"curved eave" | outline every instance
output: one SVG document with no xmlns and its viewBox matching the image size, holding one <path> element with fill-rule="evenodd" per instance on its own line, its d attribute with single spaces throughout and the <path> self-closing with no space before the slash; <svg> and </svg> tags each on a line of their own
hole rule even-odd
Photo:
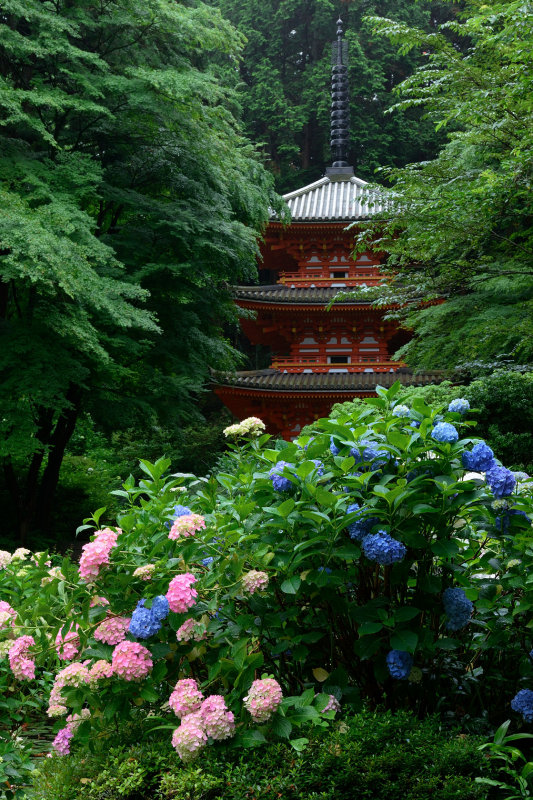
<svg viewBox="0 0 533 800">
<path fill-rule="evenodd" d="M 286 373 L 276 369 L 269 369 L 247 372 L 214 374 L 213 377 L 217 390 L 222 390 L 227 393 L 251 393 L 258 395 L 266 393 L 276 395 L 285 392 L 292 396 L 320 396 L 329 395 L 334 396 L 359 394 L 363 392 L 373 393 L 378 385 L 388 388 L 398 379 L 405 386 L 420 386 L 441 382 L 445 377 L 443 372 L 437 371 L 414 374 L 402 368 L 391 372 L 325 373 Z"/>
<path fill-rule="evenodd" d="M 322 313 L 328 310 L 327 306 L 329 304 L 317 303 L 285 303 L 281 302 L 263 301 L 241 300 L 237 298 L 236 302 L 238 306 L 252 310 L 273 310 L 299 312 L 317 311 Z M 335 303 L 329 310 L 332 311 L 339 309 L 345 311 L 355 311 L 368 310 L 383 311 L 394 306 L 381 307 L 378 309 L 373 309 L 370 303 L 353 304 Z"/>
</svg>

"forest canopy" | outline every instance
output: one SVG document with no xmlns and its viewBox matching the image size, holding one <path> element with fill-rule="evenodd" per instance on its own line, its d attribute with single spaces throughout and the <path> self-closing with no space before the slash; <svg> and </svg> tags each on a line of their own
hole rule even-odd
<svg viewBox="0 0 533 800">
<path fill-rule="evenodd" d="M 243 38 L 216 10 L 200 3 L 185 5 L 162 0 L 118 0 L 96 4 L 80 1 L 3 0 L 0 22 L 0 191 L 3 213 L 0 222 L 0 354 L 1 458 L 7 488 L 18 511 L 21 534 L 38 511 L 40 521 L 47 515 L 63 454 L 82 411 L 109 430 L 158 414 L 183 420 L 195 413 L 195 399 L 212 367 L 229 368 L 237 356 L 223 336 L 223 322 L 236 318 L 227 285 L 253 278 L 257 254 L 257 239 L 273 202 L 272 181 L 240 130 L 235 68 Z"/>
</svg>

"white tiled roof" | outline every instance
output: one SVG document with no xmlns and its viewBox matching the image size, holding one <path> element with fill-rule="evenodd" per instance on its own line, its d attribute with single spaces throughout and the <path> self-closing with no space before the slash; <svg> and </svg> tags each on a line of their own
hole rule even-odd
<svg viewBox="0 0 533 800">
<path fill-rule="evenodd" d="M 292 221 L 346 221 L 367 218 L 384 209 L 383 200 L 375 192 L 367 190 L 368 184 L 364 181 L 353 176 L 342 179 L 331 180 L 327 175 L 315 182 L 283 196 L 289 207 L 291 213 Z"/>
</svg>

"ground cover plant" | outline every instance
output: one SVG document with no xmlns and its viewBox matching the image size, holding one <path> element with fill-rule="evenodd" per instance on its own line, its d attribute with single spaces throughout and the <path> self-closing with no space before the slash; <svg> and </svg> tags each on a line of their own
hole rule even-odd
<svg viewBox="0 0 533 800">
<path fill-rule="evenodd" d="M 156 737 L 140 742 L 124 741 L 134 733 L 127 732 L 121 742 L 92 754 L 86 749 L 80 749 L 69 759 L 45 759 L 34 778 L 30 800 L 104 800 L 120 797 L 126 800 L 144 800 L 148 797 L 182 800 L 266 800 L 350 800 L 355 796 L 375 800 L 390 800 L 402 797 L 406 800 L 452 800 L 475 800 L 487 797 L 486 787 L 475 784 L 477 775 L 491 776 L 487 762 L 479 750 L 481 738 L 446 730 L 437 715 L 421 721 L 407 712 L 364 712 L 347 717 L 330 731 L 315 733 L 304 751 L 297 753 L 285 742 L 271 743 L 263 748 L 259 758 L 233 750 L 207 749 L 201 760 L 184 767 L 177 761 L 170 743 Z"/>
<path fill-rule="evenodd" d="M 168 460 L 140 463 L 146 477 L 137 483 L 131 478 L 113 495 L 124 504 L 114 527 L 105 527 L 101 508 L 81 528 L 92 534 L 78 561 L 67 557 L 53 565 L 47 554 L 1 553 L 2 670 L 8 687 L 4 706 L 11 715 L 29 713 L 39 694 L 46 693 L 48 717 L 54 722 L 54 758 L 68 754 L 74 742 L 87 747 L 132 724 L 142 737 L 163 736 L 186 763 L 212 750 L 249 748 L 274 740 L 287 740 L 297 753 L 319 732 L 333 723 L 340 709 L 359 710 L 363 702 L 391 709 L 410 707 L 421 716 L 437 710 L 467 727 L 487 716 L 487 726 L 510 715 L 511 707 L 527 721 L 533 719 L 532 637 L 527 614 L 533 603 L 528 573 L 532 557 L 530 483 L 499 464 L 488 446 L 474 436 L 468 401 L 460 398 L 433 408 L 415 397 L 410 406 L 397 402 L 398 384 L 348 414 L 318 421 L 310 434 L 275 447 L 255 417 L 226 430 L 233 443 L 227 469 L 209 478 L 167 474 Z"/>
</svg>

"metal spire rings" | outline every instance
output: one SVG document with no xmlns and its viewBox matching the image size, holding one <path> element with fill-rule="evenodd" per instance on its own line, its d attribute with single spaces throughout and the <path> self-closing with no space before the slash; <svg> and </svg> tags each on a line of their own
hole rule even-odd
<svg viewBox="0 0 533 800">
<path fill-rule="evenodd" d="M 337 23 L 337 40 L 332 43 L 332 78 L 331 131 L 331 147 L 333 162 L 333 167 L 348 167 L 347 159 L 349 146 L 349 104 L 348 81 L 348 44 L 343 38 L 342 20 L 338 18 Z"/>
</svg>

